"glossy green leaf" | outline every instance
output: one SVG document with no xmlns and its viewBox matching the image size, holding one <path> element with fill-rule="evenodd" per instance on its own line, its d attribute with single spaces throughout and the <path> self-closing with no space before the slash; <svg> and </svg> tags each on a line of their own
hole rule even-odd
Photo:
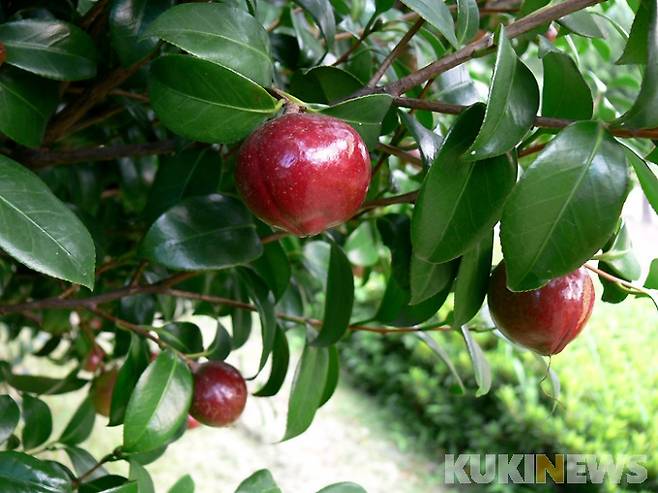
<svg viewBox="0 0 658 493">
<path fill-rule="evenodd" d="M 634 252 L 631 236 L 625 223 L 622 222 L 619 230 L 611 241 L 604 248 L 602 253 L 599 258 L 612 272 L 616 276 L 621 277 L 629 281 L 638 280 L 642 271 L 641 266 Z"/>
<path fill-rule="evenodd" d="M 39 178 L 26 168 L 12 160 L 0 155 L 0 246 L 15 259 L 32 269 L 45 274 L 93 288 L 95 264 L 95 246 L 90 234 L 75 214 L 61 202 Z"/>
<path fill-rule="evenodd" d="M 218 321 L 215 337 L 212 343 L 208 346 L 206 357 L 211 361 L 222 361 L 226 359 L 231 352 L 232 344 L 232 339 L 226 328 Z"/>
<path fill-rule="evenodd" d="M 157 329 L 158 336 L 171 347 L 176 350 L 187 354 L 199 353 L 203 351 L 203 337 L 200 329 L 196 324 L 189 322 L 173 322 Z"/>
<path fill-rule="evenodd" d="M 456 35 L 458 43 L 462 44 L 472 40 L 478 31 L 480 18 L 478 6 L 476 0 L 457 0 L 457 12 Z"/>
<path fill-rule="evenodd" d="M 434 96 L 439 100 L 448 103 L 466 105 L 471 105 L 482 100 L 480 93 L 475 85 L 468 69 L 465 65 L 460 65 L 442 73 L 437 77 L 435 82 L 437 89 Z"/>
<path fill-rule="evenodd" d="M 467 347 L 472 363 L 476 382 L 478 386 L 478 390 L 476 392 L 476 397 L 479 397 L 488 393 L 491 388 L 492 381 L 491 368 L 484 353 L 481 348 L 472 336 L 470 330 L 466 327 L 462 325 L 461 331 L 466 343 Z"/>
<path fill-rule="evenodd" d="M 575 33 L 590 38 L 604 38 L 605 35 L 598 23 L 596 16 L 586 11 L 577 11 L 558 20 L 558 23 Z"/>
<path fill-rule="evenodd" d="M 279 241 L 267 243 L 263 247 L 263 254 L 253 262 L 253 266 L 256 271 L 265 281 L 272 292 L 277 301 L 281 298 L 289 285 L 291 274 L 291 269 L 287 254 Z"/>
<path fill-rule="evenodd" d="M 276 484 L 271 474 L 268 470 L 263 469 L 256 472 L 242 482 L 234 493 L 282 493 Z"/>
<path fill-rule="evenodd" d="M 283 384 L 288 371 L 290 355 L 288 341 L 284 331 L 279 327 L 277 327 L 275 338 L 272 350 L 272 364 L 269 378 L 262 388 L 252 395 L 260 397 L 269 397 L 277 394 L 281 388 Z"/>
<path fill-rule="evenodd" d="M 71 375 L 61 379 L 42 376 L 22 374 L 15 374 L 3 371 L 5 377 L 8 384 L 17 390 L 35 394 L 43 394 L 54 395 L 68 393 L 80 389 L 89 382 Z"/>
<path fill-rule="evenodd" d="M 373 149 L 377 143 L 381 128 L 382 122 L 391 105 L 392 99 L 389 95 L 381 94 L 373 94 L 345 101 L 329 108 L 321 110 L 321 113 L 335 117 L 345 121 L 349 124 L 360 134 L 366 145 L 369 149 Z"/>
<path fill-rule="evenodd" d="M 87 451 L 77 446 L 66 446 L 64 449 L 68 456 L 78 476 L 81 476 L 93 470 L 93 472 L 86 477 L 86 481 L 91 481 L 108 475 L 108 473 L 104 467 L 97 467 L 98 460 Z"/>
<path fill-rule="evenodd" d="M 462 114 L 448 134 L 421 187 L 412 218 L 411 237 L 415 255 L 424 260 L 435 263 L 441 263 L 456 258 L 472 248 L 498 221 L 505 201 L 515 183 L 518 165 L 507 155 L 474 162 L 464 161 L 464 152 L 473 141 L 482 120 L 483 105 L 477 104 Z"/>
<path fill-rule="evenodd" d="M 415 305 L 424 301 L 445 289 L 454 280 L 459 262 L 454 261 L 443 263 L 434 263 L 428 262 L 420 258 L 416 255 L 412 255 L 410 266 L 410 279 L 411 297 L 409 303 L 411 305 Z"/>
<path fill-rule="evenodd" d="M 25 450 L 33 449 L 46 442 L 52 432 L 52 415 L 50 409 L 46 403 L 39 399 L 28 394 L 23 394 L 23 416 L 24 426 L 22 436 L 22 443 Z"/>
<path fill-rule="evenodd" d="M 259 372 L 263 369 L 272 350 L 276 335 L 276 317 L 273 297 L 261 279 L 245 268 L 240 271 L 240 276 L 247 289 L 249 296 L 256 305 L 260 320 L 262 341 L 263 345 L 258 370 Z"/>
<path fill-rule="evenodd" d="M 110 32 L 112 45 L 117 53 L 122 64 L 128 66 L 139 61 L 154 51 L 158 43 L 157 38 L 144 36 L 149 25 L 161 14 L 173 4 L 173 0 L 113 0 L 109 18 Z"/>
<path fill-rule="evenodd" d="M 0 444 L 3 444 L 13 433 L 20 419 L 20 409 L 10 395 L 0 395 Z"/>
<path fill-rule="evenodd" d="M 142 243 L 140 251 L 144 257 L 171 269 L 180 270 L 214 270 L 247 263 L 262 255 L 262 246 L 249 212 L 237 199 L 217 194 L 204 196 L 187 198 L 166 212 L 151 226 Z"/>
<path fill-rule="evenodd" d="M 345 242 L 344 249 L 350 262 L 355 265 L 366 267 L 373 266 L 379 262 L 379 254 L 376 234 L 372 225 L 370 222 L 363 222 L 351 233 Z"/>
<path fill-rule="evenodd" d="M 20 144 L 29 147 L 38 147 L 42 141 L 48 121 L 56 109 L 59 97 L 56 83 L 44 80 L 15 68 L 4 67 L 0 74 L 0 132 Z"/>
<path fill-rule="evenodd" d="M 638 10 L 635 16 L 627 42 L 622 55 L 616 63 L 619 64 L 646 64 L 648 60 L 648 49 L 649 45 L 647 42 L 651 16 L 651 2 L 639 2 Z"/>
<path fill-rule="evenodd" d="M 193 3 L 178 5 L 168 10 L 154 21 L 149 27 L 147 34 L 156 36 L 196 56 L 229 68 L 263 86 L 268 86 L 272 83 L 273 69 L 268 34 L 258 21 L 246 11 L 223 4 L 208 3 L 204 4 Z"/>
<path fill-rule="evenodd" d="M 647 46 L 646 65 L 639 94 L 630 109 L 618 119 L 617 124 L 625 127 L 638 128 L 652 128 L 658 126 L 658 113 L 653 109 L 658 106 L 658 0 L 645 0 L 649 10 L 648 14 L 649 24 L 648 28 L 646 32 L 645 42 Z M 639 15 L 643 15 L 641 10 Z"/>
<path fill-rule="evenodd" d="M 323 393 L 319 407 L 321 407 L 328 402 L 333 395 L 338 385 L 340 376 L 340 362 L 338 350 L 335 344 L 329 348 L 329 361 L 326 380 Z"/>
<path fill-rule="evenodd" d="M 336 28 L 336 22 L 331 2 L 328 0 L 293 0 L 310 14 L 319 26 L 326 41 L 326 45 L 329 50 L 333 47 Z"/>
<path fill-rule="evenodd" d="M 323 322 L 319 335 L 311 343 L 316 346 L 330 346 L 342 338 L 347 331 L 354 302 L 354 281 L 350 262 L 340 247 L 332 242 L 330 253 Z"/>
<path fill-rule="evenodd" d="M 644 287 L 651 289 L 658 289 L 658 258 L 651 261 L 649 272 L 645 281 Z"/>
<path fill-rule="evenodd" d="M 153 481 L 149 473 L 142 465 L 135 461 L 130 460 L 130 468 L 129 479 L 136 482 L 139 493 L 155 493 L 155 489 Z"/>
<path fill-rule="evenodd" d="M 329 368 L 329 348 L 306 345 L 302 355 L 293 382 L 288 407 L 288 412 L 286 430 L 284 441 L 295 437 L 306 431 L 311 424 L 324 395 L 324 391 Z"/>
<path fill-rule="evenodd" d="M 0 492 L 5 493 L 72 493 L 73 489 L 70 478 L 63 467 L 56 462 L 39 460 L 27 454 L 11 451 L 0 452 Z"/>
<path fill-rule="evenodd" d="M 327 486 L 318 491 L 317 493 L 367 493 L 365 489 L 358 485 L 354 483 L 348 482 L 342 482 Z"/>
<path fill-rule="evenodd" d="M 463 394 L 467 391 L 466 390 L 462 380 L 450 356 L 446 350 L 438 344 L 436 340 L 432 336 L 426 332 L 416 332 L 415 335 L 422 341 L 445 363 Z"/>
<path fill-rule="evenodd" d="M 418 145 L 424 165 L 428 168 L 433 163 L 441 147 L 443 140 L 441 136 L 426 128 L 410 114 L 405 112 L 400 112 L 401 119 L 404 124 Z"/>
<path fill-rule="evenodd" d="M 58 441 L 68 445 L 76 445 L 86 440 L 92 432 L 94 426 L 96 413 L 95 409 L 89 397 L 86 397 L 71 418 L 61 435 Z"/>
<path fill-rule="evenodd" d="M 656 173 L 656 166 L 645 161 L 640 158 L 633 152 L 629 151 L 627 154 L 628 159 L 634 170 L 646 198 L 656 213 L 658 213 L 658 177 Z"/>
<path fill-rule="evenodd" d="M 7 52 L 7 63 L 33 73 L 50 79 L 71 81 L 91 78 L 96 75 L 96 50 L 92 39 L 86 32 L 74 25 L 58 20 L 24 19 L 0 25 L 0 42 L 4 44 Z"/>
<path fill-rule="evenodd" d="M 427 0 L 402 0 L 404 4 L 419 15 L 439 31 L 454 48 L 459 47 L 459 42 L 455 34 L 455 25 L 452 16 L 448 7 L 443 0 L 439 0 L 434 2 Z"/>
<path fill-rule="evenodd" d="M 221 170 L 221 163 L 219 155 L 211 149 L 189 149 L 170 156 L 161 157 L 156 176 L 152 185 L 144 212 L 147 221 L 151 222 L 167 210 L 187 197 L 207 195 L 217 191 Z"/>
<path fill-rule="evenodd" d="M 535 79 L 532 73 L 524 63 L 520 61 L 515 52 L 510 40 L 506 37 L 504 28 L 501 26 L 497 39 L 498 47 L 492 82 L 489 93 L 488 102 L 482 126 L 474 142 L 466 152 L 467 157 L 472 160 L 479 160 L 489 157 L 500 155 L 515 147 L 532 127 L 539 107 L 539 90 Z"/>
<path fill-rule="evenodd" d="M 129 452 L 146 452 L 166 445 L 174 437 L 185 421 L 192 400 L 193 382 L 190 370 L 185 362 L 169 351 L 163 351 L 141 376 L 130 399 L 126 410 L 123 437 L 124 451 Z"/>
<path fill-rule="evenodd" d="M 138 493 L 137 482 L 128 482 L 124 477 L 116 475 L 107 475 L 87 483 L 83 483 L 79 489 L 80 493 Z"/>
<path fill-rule="evenodd" d="M 290 93 L 302 100 L 309 103 L 330 104 L 336 101 L 342 100 L 361 88 L 364 84 L 354 75 L 346 70 L 337 67 L 329 66 L 319 66 L 304 70 L 300 70 L 294 73 L 290 82 Z"/>
<path fill-rule="evenodd" d="M 277 111 L 278 107 L 275 101 L 265 90 L 249 79 L 229 69 L 216 64 L 189 56 L 177 55 L 159 56 L 151 65 L 149 90 L 152 106 L 164 125 L 174 132 L 187 138 L 204 142 L 229 144 L 240 140 Z"/>
<path fill-rule="evenodd" d="M 501 238 L 503 251 L 507 264 L 508 288 L 518 291 L 538 288 L 553 278 L 564 275 L 578 268 L 606 243 L 615 229 L 628 189 L 628 177 L 624 149 L 602 128 L 594 122 L 578 122 L 564 129 L 539 155 L 523 176 L 512 192 L 505 206 L 501 223 Z"/>
<path fill-rule="evenodd" d="M 544 78 L 542 96 L 542 115 L 548 117 L 564 118 L 578 120 L 589 120 L 592 116 L 593 106 L 592 93 L 580 72 L 576 64 L 571 57 L 555 50 L 544 55 L 543 60 Z"/>
<path fill-rule="evenodd" d="M 115 487 L 103 491 L 98 493 L 141 493 L 138 483 L 131 481 Z"/>
<path fill-rule="evenodd" d="M 194 493 L 195 489 L 195 484 L 191 476 L 189 474 L 180 478 L 168 491 L 168 493 Z"/>
<path fill-rule="evenodd" d="M 454 301 L 453 324 L 459 327 L 470 321 L 476 315 L 483 303 L 487 293 L 491 268 L 493 247 L 493 230 L 473 248 L 464 254 L 461 260 L 454 287 Z"/>
<path fill-rule="evenodd" d="M 131 332 L 131 341 L 129 351 L 125 361 L 118 373 L 115 385 L 116 390 L 112 395 L 112 400 L 111 404 L 109 426 L 115 426 L 123 423 L 127 406 L 133 391 L 140 377 L 149 364 L 150 356 L 150 351 L 144 339 Z"/>
</svg>

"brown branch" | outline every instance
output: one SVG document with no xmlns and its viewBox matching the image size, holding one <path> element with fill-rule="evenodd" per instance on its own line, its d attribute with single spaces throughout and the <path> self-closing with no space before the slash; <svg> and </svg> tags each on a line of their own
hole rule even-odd
<svg viewBox="0 0 658 493">
<path fill-rule="evenodd" d="M 89 29 L 101 13 L 102 13 L 109 2 L 109 0 L 99 0 L 85 15 L 81 20 L 79 24 L 81 28 L 85 29 L 85 30 Z"/>
<path fill-rule="evenodd" d="M 416 33 L 420 30 L 424 23 L 424 19 L 419 18 L 405 34 L 394 48 L 384 60 L 373 76 L 371 78 L 367 85 L 369 87 L 374 87 L 384 75 L 390 66 L 395 60 L 399 56 Z"/>
<path fill-rule="evenodd" d="M 414 203 L 418 196 L 418 191 L 411 192 L 395 196 L 372 200 L 367 202 L 363 204 L 361 211 L 362 212 L 375 208 L 398 204 L 409 203 Z"/>
<path fill-rule="evenodd" d="M 378 92 L 382 92 L 397 96 L 420 84 L 489 50 L 494 46 L 494 37 L 491 33 L 478 40 L 472 42 L 456 52 L 446 56 L 407 76 L 382 87 L 376 88 L 366 88 L 356 94 L 361 95 Z M 510 24 L 506 29 L 506 36 L 511 39 L 516 37 L 544 24 L 561 18 L 569 14 L 608 0 L 567 0 L 560 3 L 540 9 Z"/>
<path fill-rule="evenodd" d="M 377 149 L 387 154 L 392 155 L 397 157 L 403 161 L 407 162 L 419 168 L 422 168 L 423 164 L 421 159 L 417 157 L 394 146 L 387 144 L 381 143 L 377 145 Z"/>
<path fill-rule="evenodd" d="M 616 283 L 630 290 L 636 291 L 638 293 L 651 297 L 651 293 L 645 288 L 641 286 L 638 286 L 624 279 L 617 277 L 612 274 L 602 270 L 589 264 L 585 264 L 584 267 L 591 271 L 595 273 L 599 276 L 611 282 Z"/>
</svg>

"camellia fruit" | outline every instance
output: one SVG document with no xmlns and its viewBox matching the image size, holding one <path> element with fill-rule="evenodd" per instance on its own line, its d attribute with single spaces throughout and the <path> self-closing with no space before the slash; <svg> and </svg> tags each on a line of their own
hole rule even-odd
<svg viewBox="0 0 658 493">
<path fill-rule="evenodd" d="M 237 420 L 243 412 L 246 403 L 247 393 L 246 383 L 239 371 L 229 364 L 222 362 L 207 362 L 200 365 L 194 373 L 194 391 L 190 414 L 194 418 L 205 425 L 217 427 L 227 426 Z"/>
<path fill-rule="evenodd" d="M 510 339 L 542 355 L 551 355 L 559 353 L 580 333 L 592 313 L 595 295 L 593 283 L 586 269 L 582 267 L 572 273 L 554 279 L 539 289 L 521 292 L 513 292 L 508 289 L 505 266 L 501 262 L 493 272 L 488 292 L 488 303 L 491 315 L 497 327 Z"/>
<path fill-rule="evenodd" d="M 269 224 L 288 231 L 299 236 L 312 236 L 346 221 L 356 213 L 365 199 L 370 179 L 371 165 L 367 148 L 359 135 L 351 126 L 336 118 L 314 114 L 290 113 L 270 121 L 258 128 L 247 138 L 240 149 L 235 176 L 237 187 L 247 205 L 256 215 Z"/>
</svg>

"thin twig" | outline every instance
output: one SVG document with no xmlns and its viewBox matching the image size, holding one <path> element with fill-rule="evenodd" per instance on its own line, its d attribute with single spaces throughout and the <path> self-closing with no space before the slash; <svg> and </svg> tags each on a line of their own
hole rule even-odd
<svg viewBox="0 0 658 493">
<path fill-rule="evenodd" d="M 367 84 L 368 87 L 374 87 L 384 75 L 390 66 L 402 52 L 413 37 L 420 29 L 424 23 L 424 19 L 419 18 L 405 34 L 394 48 L 384 60 L 378 69 Z"/>
</svg>

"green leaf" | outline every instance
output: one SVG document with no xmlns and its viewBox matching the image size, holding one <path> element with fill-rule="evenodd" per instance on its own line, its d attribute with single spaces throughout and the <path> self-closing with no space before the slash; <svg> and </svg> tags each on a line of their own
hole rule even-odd
<svg viewBox="0 0 658 493">
<path fill-rule="evenodd" d="M 200 197 L 189 197 L 159 217 L 146 234 L 140 249 L 142 255 L 152 261 L 174 270 L 214 270 L 247 263 L 262 255 L 262 245 L 258 237 L 250 214 L 241 202 L 233 198 L 217 194 Z"/>
<path fill-rule="evenodd" d="M 170 346 L 176 350 L 188 354 L 199 353 L 203 351 L 203 340 L 200 328 L 196 324 L 189 322 L 172 322 L 156 330 L 160 338 Z"/>
<path fill-rule="evenodd" d="M 326 297 L 322 327 L 318 336 L 312 341 L 312 345 L 325 347 L 336 343 L 347 332 L 354 301 L 354 281 L 352 273 L 351 264 L 339 246 L 332 242 L 331 246 L 327 281 L 326 286 Z"/>
<path fill-rule="evenodd" d="M 234 493 L 282 493 L 276 484 L 271 474 L 268 470 L 263 469 L 256 472 L 242 482 Z"/>
<path fill-rule="evenodd" d="M 399 113 L 402 121 L 418 145 L 425 167 L 430 167 L 434 161 L 441 147 L 443 140 L 441 136 L 433 132 L 425 127 L 412 116 L 408 113 L 400 111 Z"/>
<path fill-rule="evenodd" d="M 492 381 L 491 369 L 483 351 L 478 344 L 473 338 L 469 330 L 466 326 L 462 326 L 461 329 L 462 334 L 467 345 L 467 347 L 473 366 L 475 378 L 478 388 L 476 393 L 476 397 L 479 397 L 488 393 L 491 387 Z"/>
<path fill-rule="evenodd" d="M 655 171 L 655 165 L 651 164 L 640 158 L 633 152 L 629 151 L 627 156 L 635 172 L 641 187 L 649 203 L 657 214 L 658 212 L 658 178 Z"/>
<path fill-rule="evenodd" d="M 415 332 L 414 334 L 422 341 L 445 363 L 455 380 L 463 395 L 466 391 L 465 387 L 461 378 L 447 351 L 439 345 L 432 335 L 425 332 Z"/>
<path fill-rule="evenodd" d="M 649 24 L 644 41 L 647 46 L 646 65 L 639 94 L 630 109 L 618 119 L 616 123 L 624 127 L 637 128 L 652 128 L 658 126 L 658 112 L 653 110 L 658 104 L 658 0 L 647 0 Z M 641 10 L 638 15 L 643 15 Z"/>
<path fill-rule="evenodd" d="M 0 72 L 0 132 L 20 144 L 29 147 L 38 147 L 43 139 L 47 124 L 49 119 L 56 109 L 59 97 L 56 83 L 44 80 L 20 70 L 9 67 L 4 68 Z"/>
<path fill-rule="evenodd" d="M 31 375 L 12 374 L 11 372 L 3 370 L 3 372 L 8 384 L 17 390 L 35 394 L 42 394 L 55 395 L 67 393 L 77 390 L 81 388 L 89 381 L 70 375 L 62 379 Z"/>
<path fill-rule="evenodd" d="M 549 52 L 543 58 L 544 79 L 542 97 L 542 116 L 580 120 L 591 120 L 593 108 L 592 94 L 590 89 L 572 58 L 560 52 Z"/>
<path fill-rule="evenodd" d="M 126 410 L 123 436 L 124 450 L 129 453 L 150 451 L 166 445 L 174 437 L 185 421 L 192 400 L 193 382 L 191 373 L 185 362 L 170 351 L 163 351 L 141 376 L 130 399 Z"/>
<path fill-rule="evenodd" d="M 376 234 L 372 225 L 370 222 L 363 222 L 355 229 L 352 232 L 346 240 L 344 248 L 351 263 L 360 266 L 369 267 L 373 266 L 379 262 L 379 254 Z"/>
<path fill-rule="evenodd" d="M 639 2 L 638 10 L 635 16 L 627 42 L 622 55 L 616 63 L 619 64 L 646 64 L 648 60 L 648 49 L 649 45 L 647 42 L 651 16 L 651 2 Z"/>
<path fill-rule="evenodd" d="M 141 493 L 138 483 L 132 481 L 123 484 L 103 491 L 98 493 Z"/>
<path fill-rule="evenodd" d="M 326 41 L 326 46 L 328 50 L 333 47 L 336 28 L 336 22 L 331 2 L 328 0 L 293 0 L 309 13 L 318 25 Z"/>
<path fill-rule="evenodd" d="M 258 21 L 244 10 L 221 4 L 182 4 L 169 9 L 151 24 L 146 34 L 158 37 L 196 56 L 231 69 L 261 85 L 270 86 L 273 76 L 273 69 L 268 34 Z"/>
<path fill-rule="evenodd" d="M 125 477 L 114 475 L 107 475 L 90 482 L 81 484 L 80 493 L 138 493 L 137 482 L 127 482 Z"/>
<path fill-rule="evenodd" d="M 353 74 L 341 68 L 330 66 L 319 66 L 304 70 L 300 70 L 294 73 L 291 78 L 289 90 L 291 94 L 304 101 L 309 103 L 330 104 L 335 101 L 342 100 L 361 88 L 364 84 Z"/>
<path fill-rule="evenodd" d="M 272 350 L 272 364 L 269 378 L 262 388 L 252 395 L 262 397 L 268 397 L 276 395 L 282 387 L 288 370 L 290 354 L 287 337 L 281 327 L 277 327 L 275 338 Z"/>
<path fill-rule="evenodd" d="M 11 396 L 7 395 L 0 395 L 0 444 L 4 443 L 13 433 L 20 419 L 20 410 L 18 406 Z"/>
<path fill-rule="evenodd" d="M 487 293 L 491 268 L 493 245 L 493 230 L 487 235 L 474 248 L 463 255 L 455 282 L 454 291 L 455 290 L 453 324 L 458 327 L 462 326 L 469 321 L 476 315 L 483 303 Z"/>
<path fill-rule="evenodd" d="M 39 399 L 28 394 L 23 394 L 23 419 L 25 424 L 23 429 L 22 438 L 22 443 L 25 450 L 33 449 L 44 443 L 50 436 L 52 432 L 52 415 L 50 409 L 46 403 Z"/>
<path fill-rule="evenodd" d="M 32 269 L 45 274 L 93 288 L 95 264 L 95 247 L 91 236 L 77 216 L 59 200 L 39 178 L 20 164 L 0 154 L 0 246 L 15 259 Z"/>
<path fill-rule="evenodd" d="M 136 482 L 139 493 L 155 493 L 155 489 L 152 478 L 146 469 L 142 465 L 135 461 L 130 460 L 130 470 L 129 479 Z"/>
<path fill-rule="evenodd" d="M 322 397 L 320 401 L 319 407 L 321 407 L 328 402 L 333 395 L 339 383 L 340 371 L 340 363 L 338 350 L 335 344 L 329 348 L 329 361 L 326 380 Z"/>
<path fill-rule="evenodd" d="M 263 254 L 252 263 L 255 270 L 265 281 L 272 292 L 276 300 L 280 300 L 290 283 L 291 271 L 290 263 L 287 255 L 283 247 L 279 241 L 275 241 L 263 245 Z"/>
<path fill-rule="evenodd" d="M 539 90 L 535 79 L 532 73 L 525 64 L 518 59 L 510 40 L 506 37 L 504 28 L 501 26 L 498 36 L 498 47 L 492 82 L 490 88 L 487 107 L 482 126 L 474 142 L 466 152 L 468 159 L 479 160 L 489 157 L 500 155 L 514 148 L 530 129 L 533 125 L 539 106 Z"/>
<path fill-rule="evenodd" d="M 348 482 L 342 482 L 327 486 L 318 491 L 317 493 L 367 493 L 365 489 L 358 485 L 354 483 Z"/>
<path fill-rule="evenodd" d="M 76 445 L 86 440 L 92 432 L 94 426 L 96 413 L 95 409 L 88 396 L 83 401 L 72 417 L 68 424 L 62 433 L 58 441 L 68 445 Z"/>
<path fill-rule="evenodd" d="M 642 271 L 641 266 L 634 252 L 630 234 L 624 222 L 622 222 L 619 230 L 611 241 L 603 248 L 603 254 L 598 257 L 605 265 L 611 269 L 613 274 L 630 281 L 639 279 Z"/>
<path fill-rule="evenodd" d="M 81 476 L 94 469 L 93 473 L 86 477 L 86 481 L 91 481 L 108 475 L 108 473 L 104 467 L 96 467 L 98 463 L 98 460 L 85 450 L 79 447 L 73 446 L 66 446 L 64 449 L 68 456 L 78 476 Z"/>
<path fill-rule="evenodd" d="M 195 489 L 195 484 L 191 476 L 189 474 L 180 478 L 168 491 L 168 493 L 194 493 Z"/>
<path fill-rule="evenodd" d="M 443 263 L 434 263 L 428 262 L 420 258 L 416 255 L 412 255 L 410 267 L 410 279 L 411 297 L 409 303 L 411 305 L 415 305 L 424 301 L 442 291 L 454 280 L 459 262 L 455 261 Z"/>
<path fill-rule="evenodd" d="M 9 451 L 0 453 L 0 492 L 5 493 L 72 493 L 71 480 L 62 466 L 55 462 L 49 461 L 42 461 L 23 453 Z"/>
<path fill-rule="evenodd" d="M 577 11 L 558 20 L 558 23 L 562 25 L 571 31 L 582 36 L 592 38 L 605 38 L 605 35 L 598 23 L 596 17 L 590 13 L 585 11 Z"/>
<path fill-rule="evenodd" d="M 564 129 L 539 155 L 523 176 L 512 192 L 505 206 L 501 223 L 501 241 L 507 265 L 508 287 L 516 291 L 536 289 L 554 278 L 571 272 L 579 267 L 607 242 L 615 229 L 628 189 L 628 178 L 624 150 L 606 131 L 594 122 L 577 122 Z"/>
<path fill-rule="evenodd" d="M 334 106 L 321 110 L 322 114 L 329 115 L 343 120 L 349 124 L 360 134 L 366 145 L 369 149 L 373 149 L 377 144 L 381 128 L 382 122 L 391 105 L 392 99 L 389 95 L 383 94 L 373 94 L 352 99 L 342 102 Z"/>
<path fill-rule="evenodd" d="M 96 74 L 96 65 L 97 59 L 96 50 L 92 39 L 85 31 L 71 24 L 57 20 L 24 19 L 0 25 L 0 42 L 5 45 L 7 56 L 6 63 L 47 78 L 66 81 L 72 81 L 93 78 Z"/>
<path fill-rule="evenodd" d="M 432 1 L 428 0 L 403 0 L 403 3 L 412 10 L 419 14 L 422 18 L 436 28 L 454 48 L 459 48 L 459 42 L 455 34 L 455 27 L 453 19 L 449 9 L 443 0 Z"/>
<path fill-rule="evenodd" d="M 329 352 L 328 348 L 305 345 L 293 382 L 288 407 L 288 412 L 286 430 L 284 441 L 295 437 L 306 431 L 311 424 L 316 412 L 322 401 L 329 368 Z"/>
<path fill-rule="evenodd" d="M 156 38 L 144 38 L 148 26 L 161 14 L 173 4 L 173 0 L 113 0 L 109 18 L 111 42 L 123 66 L 128 66 L 144 58 L 154 51 L 158 43 Z"/>
<path fill-rule="evenodd" d="M 503 206 L 516 181 L 517 165 L 512 158 L 506 155 L 475 162 L 465 162 L 464 152 L 472 142 L 482 119 L 483 105 L 478 103 L 463 113 L 448 134 L 421 187 L 412 218 L 411 237 L 415 255 L 426 261 L 440 263 L 456 258 L 472 248 L 499 220 Z"/>
<path fill-rule="evenodd" d="M 217 327 L 215 337 L 213 341 L 207 349 L 206 357 L 212 361 L 223 361 L 227 358 L 231 351 L 232 340 L 231 336 L 223 325 L 217 320 Z"/>
<path fill-rule="evenodd" d="M 658 289 L 658 258 L 652 261 L 650 265 L 650 269 L 645 282 L 644 287 L 651 289 Z"/>
<path fill-rule="evenodd" d="M 274 300 L 266 286 L 260 278 L 247 269 L 241 269 L 239 274 L 245 286 L 250 297 L 256 306 L 259 314 L 261 328 L 262 342 L 263 345 L 258 369 L 258 373 L 263 369 L 272 350 L 277 330 Z"/>
<path fill-rule="evenodd" d="M 140 377 L 149 364 L 150 356 L 150 351 L 144 339 L 131 332 L 131 342 L 127 358 L 118 373 L 115 385 L 115 390 L 112 394 L 112 399 L 110 413 L 109 426 L 114 426 L 123 424 L 126 410 L 129 400 Z"/>
<path fill-rule="evenodd" d="M 479 27 L 479 23 L 480 19 L 478 6 L 476 0 L 457 0 L 457 13 L 456 36 L 459 44 L 465 43 L 473 39 L 477 32 Z"/>
<path fill-rule="evenodd" d="M 152 106 L 164 125 L 174 132 L 187 138 L 204 142 L 229 144 L 240 140 L 277 111 L 278 107 L 274 99 L 262 88 L 252 81 L 229 69 L 207 61 L 184 55 L 169 55 L 158 57 L 151 65 L 149 89 Z"/>
<path fill-rule="evenodd" d="M 144 211 L 144 215 L 149 223 L 153 221 L 168 209 L 177 204 L 186 197 L 206 195 L 216 192 L 218 186 L 221 172 L 221 164 L 219 155 L 213 150 L 209 149 L 191 149 L 183 151 L 171 156 L 164 156 L 160 158 L 160 162 Z"/>
</svg>

